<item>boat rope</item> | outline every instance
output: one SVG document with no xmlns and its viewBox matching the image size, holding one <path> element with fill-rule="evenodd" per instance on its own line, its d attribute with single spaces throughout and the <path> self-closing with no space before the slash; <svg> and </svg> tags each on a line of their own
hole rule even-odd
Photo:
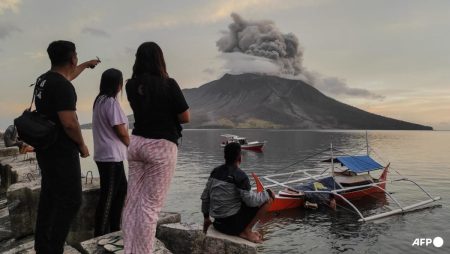
<svg viewBox="0 0 450 254">
<path fill-rule="evenodd" d="M 275 173 L 293 166 L 305 161 L 316 156 L 328 151 L 329 150 L 328 148 L 326 149 L 321 151 L 317 153 L 311 155 L 301 160 L 295 162 L 289 165 L 279 169 L 275 171 Z M 287 182 L 295 173 L 295 171 L 294 170 L 287 178 Z"/>
<path fill-rule="evenodd" d="M 276 171 L 272 172 L 274 173 L 278 173 L 278 172 L 293 166 L 298 164 L 307 160 L 323 153 L 327 151 L 329 151 L 329 149 L 328 148 L 324 150 L 316 153 L 300 160 L 290 164 L 289 165 L 276 170 Z"/>
<path fill-rule="evenodd" d="M 293 163 L 289 165 L 279 169 L 274 172 L 275 173 L 288 168 L 297 164 L 305 161 L 316 156 L 326 152 L 329 152 L 329 148 L 327 148 L 319 152 L 309 156 L 303 159 Z M 355 157 L 349 154 L 344 151 L 338 150 L 340 149 L 333 148 L 334 151 L 341 153 L 348 156 Z M 287 178 L 287 182 L 293 176 L 295 172 L 292 172 Z M 330 168 L 326 168 L 325 170 L 320 173 L 321 174 L 325 173 Z M 362 161 L 361 162 L 365 163 L 367 162 L 360 160 Z M 359 160 L 361 159 L 356 158 L 355 159 Z"/>
<path fill-rule="evenodd" d="M 370 149 L 379 159 L 383 161 L 384 164 L 388 164 L 387 163 L 373 148 L 370 148 Z M 401 174 L 391 166 L 390 167 L 389 169 L 392 170 L 398 174 L 398 175 L 403 177 L 403 175 Z"/>
</svg>

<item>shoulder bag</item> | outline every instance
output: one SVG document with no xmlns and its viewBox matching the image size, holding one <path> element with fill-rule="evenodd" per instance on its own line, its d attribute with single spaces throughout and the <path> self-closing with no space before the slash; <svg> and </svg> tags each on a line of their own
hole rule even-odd
<svg viewBox="0 0 450 254">
<path fill-rule="evenodd" d="M 54 144 L 57 138 L 57 132 L 58 134 L 56 123 L 47 118 L 45 115 L 38 112 L 36 110 L 32 111 L 32 107 L 34 100 L 35 96 L 36 86 L 33 92 L 32 100 L 29 108 L 24 111 L 21 116 L 17 117 L 14 121 L 14 125 L 16 126 L 19 138 L 23 141 L 37 149 L 45 149 Z"/>
</svg>

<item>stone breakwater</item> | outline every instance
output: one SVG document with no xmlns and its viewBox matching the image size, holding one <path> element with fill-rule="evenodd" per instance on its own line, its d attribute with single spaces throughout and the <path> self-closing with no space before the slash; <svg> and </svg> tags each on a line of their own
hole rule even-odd
<svg viewBox="0 0 450 254">
<path fill-rule="evenodd" d="M 40 174 L 34 155 L 20 155 L 17 149 L 0 147 L 0 253 L 33 253 L 33 237 L 40 191 Z M 187 224 L 181 223 L 181 215 L 173 212 L 161 212 L 158 224 L 156 236 L 158 240 L 155 246 L 155 252 L 160 254 L 171 253 L 257 253 L 256 245 L 237 237 L 226 236 L 216 231 L 211 226 L 206 235 L 202 232 L 201 224 Z M 94 221 L 95 209 L 98 201 L 100 190 L 98 178 L 88 179 L 82 179 L 82 205 L 73 223 L 66 241 L 65 253 L 107 253 L 105 249 L 98 241 L 110 237 L 121 238 L 121 231 L 94 238 Z M 2 202 L 1 197 L 7 197 Z"/>
</svg>

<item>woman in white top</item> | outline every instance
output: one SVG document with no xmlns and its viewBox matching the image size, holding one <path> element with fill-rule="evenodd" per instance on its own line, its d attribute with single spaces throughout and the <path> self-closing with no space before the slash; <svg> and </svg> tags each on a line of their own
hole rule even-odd
<svg viewBox="0 0 450 254">
<path fill-rule="evenodd" d="M 123 162 L 126 158 L 127 154 L 127 147 L 130 142 L 128 131 L 128 120 L 119 103 L 116 99 L 123 86 L 123 77 L 121 71 L 114 69 L 108 69 L 102 75 L 100 85 L 100 91 L 94 102 L 92 126 L 94 145 L 94 159 L 98 167 L 100 178 L 100 197 L 95 216 L 95 236 L 100 236 L 112 232 L 120 230 L 120 220 L 127 189 L 127 182 L 124 170 Z"/>
</svg>

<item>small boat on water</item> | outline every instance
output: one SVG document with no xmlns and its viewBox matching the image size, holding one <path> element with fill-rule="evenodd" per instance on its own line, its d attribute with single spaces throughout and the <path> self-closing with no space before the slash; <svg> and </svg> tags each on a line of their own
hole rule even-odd
<svg viewBox="0 0 450 254">
<path fill-rule="evenodd" d="M 248 150 L 259 151 L 260 153 L 267 142 L 265 141 L 259 142 L 261 141 L 255 141 L 247 142 L 246 138 L 235 135 L 229 134 L 220 135 L 226 139 L 226 140 L 221 143 L 221 147 L 225 147 L 227 144 L 232 143 L 238 143 L 241 145 L 241 149 Z"/>
<path fill-rule="evenodd" d="M 311 203 L 316 208 L 318 203 L 330 205 L 332 200 L 339 205 L 350 207 L 359 217 L 360 222 L 370 221 L 386 217 L 397 214 L 403 214 L 421 208 L 442 198 L 434 197 L 426 191 L 418 184 L 414 181 L 405 177 L 402 177 L 388 181 L 387 177 L 390 165 L 383 166 L 372 158 L 369 154 L 369 148 L 367 148 L 367 155 L 362 155 L 352 156 L 348 155 L 335 157 L 334 152 L 338 151 L 331 146 L 331 155 L 328 159 L 320 161 L 332 166 L 330 172 L 328 168 L 323 171 L 311 170 L 299 170 L 291 172 L 268 175 L 261 178 L 269 184 L 264 186 L 261 180 L 256 174 L 251 173 L 256 183 L 256 190 L 260 192 L 267 188 L 278 188 L 279 190 L 268 211 L 278 211 L 296 208 L 310 207 Z M 386 190 L 386 185 L 389 181 L 390 184 L 404 182 L 411 184 L 425 194 L 427 199 L 410 204 L 405 206 L 394 197 L 394 195 Z M 391 200 L 399 208 L 393 209 L 388 206 L 387 211 L 377 214 L 373 214 L 366 216 L 360 211 L 355 203 L 356 200 L 363 200 L 364 198 L 373 197 L 380 194 L 380 193 Z M 377 171 L 382 173 L 375 177 Z M 281 178 L 288 178 L 284 180 Z"/>
</svg>

